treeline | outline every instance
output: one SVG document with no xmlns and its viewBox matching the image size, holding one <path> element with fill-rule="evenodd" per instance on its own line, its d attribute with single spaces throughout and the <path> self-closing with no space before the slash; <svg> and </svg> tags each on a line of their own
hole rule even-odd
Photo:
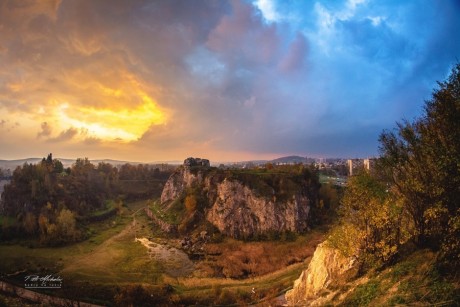
<svg viewBox="0 0 460 307">
<path fill-rule="evenodd" d="M 410 248 L 430 248 L 439 252 L 439 263 L 451 268 L 458 268 L 460 261 L 460 64 L 457 64 L 446 81 L 439 83 L 439 88 L 433 92 L 432 98 L 425 103 L 424 114 L 412 122 L 406 121 L 399 123 L 393 131 L 384 131 L 379 139 L 381 156 L 374 171 L 350 178 L 342 201 L 340 225 L 335 228 L 330 239 L 331 243 L 348 255 L 357 255 L 364 267 L 390 263 Z"/>
<path fill-rule="evenodd" d="M 77 240 L 81 238 L 78 222 L 97 220 L 101 217 L 110 216 L 112 212 L 126 200 L 152 197 L 156 196 L 171 173 L 172 169 L 161 170 L 150 165 L 135 165 L 125 164 L 118 168 L 108 163 L 101 162 L 96 165 L 92 164 L 88 159 L 78 159 L 71 167 L 65 168 L 59 160 L 55 159 L 50 154 L 38 164 L 25 164 L 15 169 L 10 183 L 4 187 L 1 202 L 2 216 L 4 221 L 14 221 L 11 226 L 3 223 L 2 236 L 21 235 L 31 237 L 38 236 L 43 243 L 56 244 Z"/>
</svg>

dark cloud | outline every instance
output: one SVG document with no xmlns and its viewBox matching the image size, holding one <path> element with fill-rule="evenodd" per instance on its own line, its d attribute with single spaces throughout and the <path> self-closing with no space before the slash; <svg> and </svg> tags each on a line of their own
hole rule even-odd
<svg viewBox="0 0 460 307">
<path fill-rule="evenodd" d="M 70 128 L 66 130 L 61 132 L 57 137 L 50 138 L 47 140 L 48 142 L 57 143 L 64 142 L 68 141 L 72 139 L 79 133 L 78 129 L 74 128 Z"/>
<path fill-rule="evenodd" d="M 37 138 L 45 137 L 49 137 L 50 136 L 52 132 L 52 128 L 51 127 L 47 122 L 43 122 L 41 125 L 41 131 L 37 133 Z"/>
<path fill-rule="evenodd" d="M 263 9 L 247 1 L 140 1 L 111 0 L 91 1 L 0 1 L 0 92 L 1 128 L 19 119 L 21 126 L 14 129 L 16 138 L 26 145 L 23 135 L 34 133 L 27 138 L 44 148 L 54 141 L 71 153 L 89 150 L 99 155 L 126 154 L 143 156 L 142 160 L 156 160 L 148 155 L 180 159 L 193 153 L 201 156 L 248 153 L 297 153 L 329 155 L 368 155 L 375 146 L 379 130 L 393 126 L 402 117 L 411 118 L 419 114 L 436 81 L 445 79 L 453 62 L 460 57 L 460 41 L 455 34 L 460 27 L 459 6 L 456 1 L 440 1 L 436 2 L 366 1 L 359 3 L 344 0 L 327 3 L 304 1 L 273 1 L 274 14 L 267 16 Z M 120 137 L 129 122 L 136 126 L 148 109 L 152 118 L 160 112 L 165 120 L 143 124 L 129 141 Z M 98 129 L 105 133 L 111 129 L 116 132 L 102 136 L 95 133 Z M 10 148 L 21 148 L 8 142 Z M 38 133 L 33 128 L 41 125 Z M 4 136 L 0 141 L 7 144 Z"/>
</svg>

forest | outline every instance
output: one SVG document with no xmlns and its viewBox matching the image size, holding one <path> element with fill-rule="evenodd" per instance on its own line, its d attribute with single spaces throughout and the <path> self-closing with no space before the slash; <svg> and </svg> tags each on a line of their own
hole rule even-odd
<svg viewBox="0 0 460 307">
<path fill-rule="evenodd" d="M 147 199 L 159 193 L 174 167 L 160 167 L 144 164 L 133 165 L 126 164 L 116 167 L 108 163 L 101 162 L 97 165 L 92 164 L 87 158 L 79 159 L 70 167 L 64 168 L 62 163 L 50 154 L 38 164 L 25 164 L 16 168 L 13 173 L 11 182 L 5 186 L 1 201 L 2 215 L 4 216 L 0 235 L 1 239 L 10 239 L 14 237 L 33 238 L 38 238 L 43 245 L 60 245 L 85 239 L 84 227 L 85 223 L 101 220 L 117 213 L 120 209 L 124 202 L 140 199 Z"/>
</svg>

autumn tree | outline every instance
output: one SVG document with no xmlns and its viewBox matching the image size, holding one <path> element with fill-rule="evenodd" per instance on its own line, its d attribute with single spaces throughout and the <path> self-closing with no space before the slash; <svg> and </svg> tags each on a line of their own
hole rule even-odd
<svg viewBox="0 0 460 307">
<path fill-rule="evenodd" d="M 59 214 L 57 218 L 57 229 L 59 234 L 64 242 L 73 242 L 77 240 L 79 236 L 79 233 L 76 226 L 76 221 L 75 216 L 73 212 L 67 209 L 62 209 Z"/>
<path fill-rule="evenodd" d="M 27 212 L 24 218 L 23 223 L 23 227 L 27 234 L 32 235 L 33 235 L 37 232 L 38 228 L 38 226 L 37 217 L 32 213 L 31 212 Z"/>
<path fill-rule="evenodd" d="M 197 206 L 197 202 L 196 198 L 194 194 L 189 194 L 191 195 L 187 195 L 184 202 L 188 213 L 194 213 L 196 210 Z"/>
<path fill-rule="evenodd" d="M 400 244 L 402 240 L 401 235 L 401 229 L 402 207 L 398 201 L 392 195 L 384 183 L 368 172 L 364 172 L 356 176 L 350 177 L 349 181 L 345 190 L 340 209 L 341 224 L 333 231 L 330 238 L 330 242 L 348 256 L 359 256 L 363 263 L 373 265 L 379 263 L 385 263 L 392 260 L 397 253 Z"/>
<path fill-rule="evenodd" d="M 440 87 L 433 92 L 432 98 L 426 102 L 423 116 L 412 122 L 406 121 L 399 123 L 394 131 L 385 131 L 380 137 L 382 160 L 384 166 L 404 205 L 404 209 L 410 214 L 414 225 L 413 234 L 416 243 L 420 246 L 429 246 L 436 249 L 442 246 L 446 253 L 460 261 L 460 217 L 460 90 L 460 64 L 457 64 L 446 81 L 438 83 Z"/>
</svg>

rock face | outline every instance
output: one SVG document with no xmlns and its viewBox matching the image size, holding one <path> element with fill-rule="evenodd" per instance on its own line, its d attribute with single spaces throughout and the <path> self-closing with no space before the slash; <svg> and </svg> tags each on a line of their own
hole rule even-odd
<svg viewBox="0 0 460 307">
<path fill-rule="evenodd" d="M 355 258 L 345 258 L 337 249 L 329 247 L 325 241 L 318 246 L 308 267 L 307 270 L 303 271 L 298 279 L 294 283 L 294 288 L 286 293 L 286 299 L 289 306 L 306 305 L 315 305 L 314 302 L 320 292 L 330 288 L 343 281 L 346 277 L 350 277 L 353 273 L 355 269 Z"/>
<path fill-rule="evenodd" d="M 178 198 L 185 193 L 186 189 L 197 185 L 201 185 L 203 181 L 203 172 L 192 173 L 189 169 L 185 167 L 180 167 L 177 171 L 173 173 L 165 184 L 162 192 L 161 199 L 162 204 L 169 202 Z"/>
<path fill-rule="evenodd" d="M 296 185 L 289 181 L 290 187 L 295 186 L 281 197 L 276 193 L 275 188 L 265 186 L 264 192 L 257 191 L 246 182 L 233 177 L 222 171 L 207 168 L 191 170 L 188 166 L 183 166 L 173 173 L 165 185 L 161 197 L 161 202 L 166 209 L 174 200 L 182 198 L 192 187 L 202 191 L 205 201 L 203 213 L 207 220 L 220 230 L 222 234 L 236 238 L 246 238 L 273 231 L 278 232 L 288 231 L 301 232 L 307 230 L 309 213 L 313 197 L 306 186 Z M 283 179 L 283 183 L 289 179 Z"/>
<path fill-rule="evenodd" d="M 273 197 L 269 198 L 258 196 L 251 189 L 239 182 L 225 179 L 217 185 L 217 196 L 206 216 L 208 220 L 214 225 L 223 233 L 229 236 L 238 238 L 243 237 L 248 237 L 273 231 L 280 232 L 284 231 L 301 232 L 307 230 L 307 220 L 310 208 L 310 201 L 306 196 L 299 192 L 286 201 L 278 202 Z"/>
</svg>

